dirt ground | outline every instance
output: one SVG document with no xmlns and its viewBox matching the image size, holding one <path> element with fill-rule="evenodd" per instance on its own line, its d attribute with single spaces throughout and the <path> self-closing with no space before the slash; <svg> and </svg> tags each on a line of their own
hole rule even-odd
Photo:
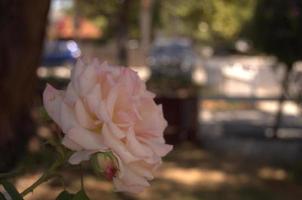
<svg viewBox="0 0 302 200">
<path fill-rule="evenodd" d="M 120 199 L 131 200 L 155 200 L 159 199 L 172 200 L 253 200 L 300 200 L 302 197 L 302 184 L 299 184 L 292 180 L 288 171 L 284 169 L 254 162 L 235 159 L 228 159 L 218 155 L 210 153 L 198 147 L 188 144 L 184 144 L 176 147 L 170 155 L 165 158 L 164 163 L 158 172 L 157 177 L 151 184 L 151 187 L 147 189 L 142 193 L 138 195 L 127 195 L 113 192 L 113 187 L 111 183 L 95 177 L 91 172 L 85 172 L 84 182 L 87 193 L 92 200 L 116 200 Z M 25 197 L 28 200 L 54 200 L 56 196 L 62 189 L 60 181 L 55 180 L 42 185 L 31 194 Z M 75 192 L 80 188 L 80 173 L 76 171 L 74 172 L 64 172 L 65 184 L 68 191 Z M 16 182 L 17 188 L 21 191 L 39 177 L 39 171 L 19 177 Z"/>
</svg>

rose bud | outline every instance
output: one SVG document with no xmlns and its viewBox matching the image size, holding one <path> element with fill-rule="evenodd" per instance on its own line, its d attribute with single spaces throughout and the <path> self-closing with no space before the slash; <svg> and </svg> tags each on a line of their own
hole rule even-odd
<svg viewBox="0 0 302 200">
<path fill-rule="evenodd" d="M 110 152 L 98 152 L 100 153 L 96 153 L 91 157 L 91 161 L 94 172 L 98 175 L 103 175 L 107 180 L 112 181 L 114 177 L 116 177 L 118 170 L 118 162 L 114 155 Z"/>
</svg>

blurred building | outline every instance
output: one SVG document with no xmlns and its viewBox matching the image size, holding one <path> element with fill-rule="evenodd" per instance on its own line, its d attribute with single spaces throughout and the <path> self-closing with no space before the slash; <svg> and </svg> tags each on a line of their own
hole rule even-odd
<svg viewBox="0 0 302 200">
<path fill-rule="evenodd" d="M 65 15 L 56 20 L 50 25 L 49 30 L 49 34 L 50 38 L 69 39 L 75 38 L 82 39 L 96 39 L 101 37 L 102 33 L 102 32 L 99 28 L 86 18 L 80 17 L 77 18 L 66 15 Z"/>
</svg>

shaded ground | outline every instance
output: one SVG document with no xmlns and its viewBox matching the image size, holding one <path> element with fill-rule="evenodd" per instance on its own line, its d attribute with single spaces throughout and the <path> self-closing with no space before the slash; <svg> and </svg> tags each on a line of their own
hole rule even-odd
<svg viewBox="0 0 302 200">
<path fill-rule="evenodd" d="M 114 200 L 121 199 L 133 199 L 152 200 L 156 199 L 175 200 L 255 200 L 300 200 L 302 196 L 302 186 L 292 181 L 289 172 L 284 169 L 257 163 L 252 161 L 248 161 L 232 160 L 224 158 L 218 155 L 212 154 L 198 147 L 187 144 L 176 147 L 174 151 L 167 157 L 155 180 L 145 192 L 136 196 L 129 196 L 117 193 L 113 193 L 111 183 L 97 179 L 89 172 L 86 173 L 85 180 L 85 185 L 88 195 L 93 199 L 110 199 Z M 56 180 L 37 188 L 32 195 L 28 195 L 27 200 L 53 200 L 61 189 L 61 185 L 60 181 Z M 64 173 L 67 188 L 71 191 L 76 191 L 80 188 L 79 171 Z M 25 175 L 18 178 L 16 183 L 19 190 L 22 190 L 38 177 L 39 173 L 36 172 L 29 175 Z"/>
</svg>

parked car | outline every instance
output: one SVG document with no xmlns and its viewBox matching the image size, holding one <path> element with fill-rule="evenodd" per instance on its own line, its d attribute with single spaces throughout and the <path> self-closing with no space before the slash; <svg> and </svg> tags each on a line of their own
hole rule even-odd
<svg viewBox="0 0 302 200">
<path fill-rule="evenodd" d="M 58 66 L 66 64 L 74 64 L 79 56 L 81 55 L 81 51 L 80 51 L 79 47 L 75 41 L 71 40 L 66 41 L 62 40 L 56 40 L 54 41 L 47 41 L 45 44 L 42 60 L 42 65 L 50 67 L 51 66 Z"/>
<path fill-rule="evenodd" d="M 155 41 L 150 53 L 149 60 L 149 65 L 152 72 L 152 76 L 162 76 L 174 78 L 181 77 L 190 80 L 192 76 L 193 70 L 195 66 L 197 61 L 197 57 L 189 41 L 184 39 L 176 39 L 172 40 L 159 40 Z"/>
<path fill-rule="evenodd" d="M 53 41 L 48 41 L 45 43 L 42 60 L 41 64 L 42 65 L 38 68 L 37 73 L 40 78 L 53 78 L 66 79 L 70 78 L 70 69 L 72 65 L 74 65 L 77 60 L 81 54 L 81 51 L 78 45 L 75 41 L 71 40 L 66 41 L 60 40 L 55 40 Z"/>
</svg>

